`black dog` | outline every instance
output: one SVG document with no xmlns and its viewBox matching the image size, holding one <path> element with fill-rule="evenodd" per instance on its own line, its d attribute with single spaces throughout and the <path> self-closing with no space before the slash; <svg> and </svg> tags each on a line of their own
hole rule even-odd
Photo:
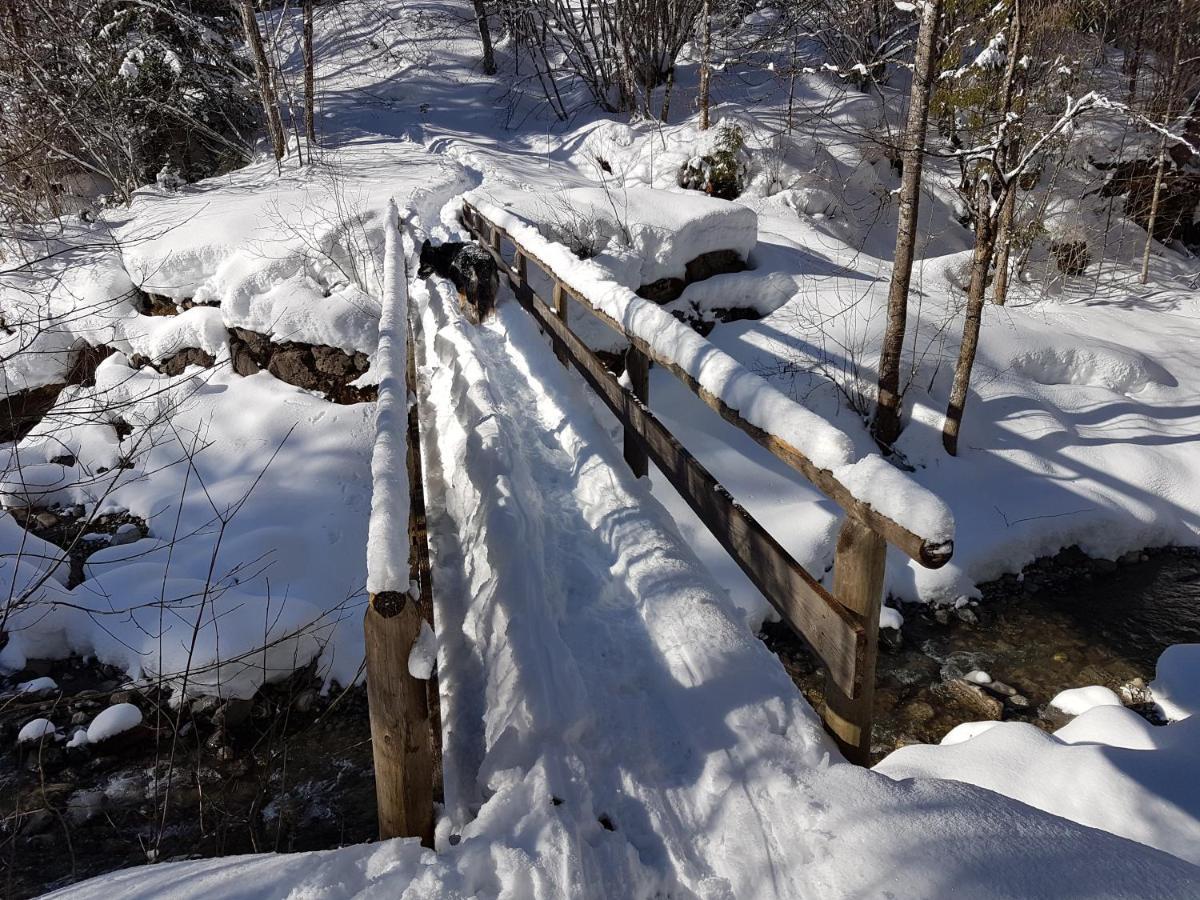
<svg viewBox="0 0 1200 900">
<path fill-rule="evenodd" d="M 490 316 L 495 307 L 499 281 L 497 265 L 489 253 L 475 243 L 448 242 L 435 246 L 426 239 L 422 244 L 417 275 L 426 279 L 432 274 L 451 279 L 458 292 L 461 306 L 473 324 L 478 324 Z"/>
</svg>

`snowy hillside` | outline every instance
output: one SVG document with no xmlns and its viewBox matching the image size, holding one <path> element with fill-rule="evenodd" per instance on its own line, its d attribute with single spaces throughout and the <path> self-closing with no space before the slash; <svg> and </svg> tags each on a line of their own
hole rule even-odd
<svg viewBox="0 0 1200 900">
<path fill-rule="evenodd" d="M 147 865 L 64 886 L 53 897 L 598 897 L 1200 897 L 1199 644 L 1172 646 L 1139 701 L 1157 725 L 1078 672 L 1079 693 L 1055 699 L 1066 724 L 1051 733 L 1024 722 L 965 722 L 938 744 L 903 745 L 871 770 L 848 764 L 780 660 L 758 636 L 772 608 L 658 470 L 638 480 L 621 457 L 621 428 L 502 284 L 494 318 L 471 325 L 448 278 L 417 276 L 420 241 L 470 241 L 458 214 L 467 201 L 496 221 L 604 312 L 760 430 L 786 442 L 884 516 L 954 553 L 944 568 L 926 568 L 892 546 L 886 564 L 884 626 L 899 626 L 904 609 L 971 610 L 983 584 L 1071 546 L 1104 561 L 1156 546 L 1200 546 L 1200 264 L 1181 241 L 1154 245 L 1147 284 L 1138 283 L 1145 229 L 1097 196 L 1107 176 L 1091 161 L 1132 159 L 1123 118 L 1111 109 L 1075 124 L 1060 162 L 1021 201 L 1041 213 L 1005 306 L 987 305 L 958 455 L 941 444 L 973 243 L 949 155 L 927 160 L 905 347 L 904 430 L 885 461 L 870 430 L 887 311 L 901 174 L 864 132 L 903 124 L 908 74 L 869 93 L 849 89 L 845 75 L 811 69 L 784 76 L 755 56 L 778 51 L 767 40 L 729 59 L 713 92 L 713 128 L 701 131 L 695 105 L 701 48 L 686 42 L 668 124 L 583 106 L 565 122 L 552 117 L 496 15 L 498 76 L 483 74 L 472 6 L 457 0 L 317 4 L 318 137 L 305 165 L 267 158 L 172 191 L 153 184 L 86 221 L 66 216 L 53 240 L 9 244 L 39 261 L 0 277 L 0 393 L 47 402 L 36 422 L 0 446 L 0 577 L 7 586 L 0 671 L 24 679 L 41 660 L 85 660 L 117 673 L 121 693 L 154 690 L 156 741 L 200 741 L 179 717 L 197 704 L 245 701 L 309 673 L 330 703 L 362 681 L 367 594 L 408 588 L 407 474 L 402 471 L 403 413 L 418 408 L 434 600 L 441 762 L 434 849 L 409 838 L 310 852 L 162 859 L 163 828 L 144 833 Z M 670 370 L 652 368 L 648 407 L 785 549 L 829 590 L 842 510 L 797 471 L 711 409 Z M 11 739 L 22 767 L 35 747 L 67 751 L 147 731 L 139 713 L 108 730 L 47 700 Z M 739 197 L 724 201 L 680 186 L 680 171 L 704 172 L 736 125 Z M 301 70 L 302 11 L 277 7 L 259 16 L 291 75 Z M 570 300 L 568 320 L 592 348 L 615 360 L 629 342 Z M 402 301 L 410 316 L 418 391 L 400 385 L 404 326 L 380 311 Z M 1081 234 L 1095 264 L 1071 276 L 1051 248 Z M 737 27 L 771 28 L 767 5 Z M 53 678 L 26 693 L 53 698 Z M 395 202 L 404 238 L 388 232 Z"/>
</svg>

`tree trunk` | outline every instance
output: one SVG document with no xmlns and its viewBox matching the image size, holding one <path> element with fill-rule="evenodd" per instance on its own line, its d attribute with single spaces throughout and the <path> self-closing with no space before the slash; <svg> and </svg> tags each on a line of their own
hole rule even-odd
<svg viewBox="0 0 1200 900">
<path fill-rule="evenodd" d="M 1160 139 L 1157 161 L 1155 179 L 1147 225 L 1147 234 L 1139 282 L 1144 285 L 1147 283 L 1152 246 L 1154 241 L 1154 234 L 1166 165 L 1167 151 L 1167 130 L 1170 126 L 1174 95 L 1179 71 L 1182 40 L 1184 28 L 1177 24 L 1173 52 L 1173 61 L 1166 87 L 1166 96 L 1163 122 L 1164 132 Z M 1183 17 L 1185 10 L 1186 0 L 1180 0 L 1179 7 L 1180 23 L 1184 21 Z"/>
<path fill-rule="evenodd" d="M 272 84 L 270 67 L 267 59 L 252 0 L 240 0 L 240 9 L 246 39 L 253 58 L 260 95 L 276 160 L 281 160 L 286 152 L 286 145 L 276 96 Z"/>
<path fill-rule="evenodd" d="M 1005 305 L 1007 297 L 1012 224 L 1015 216 L 1016 192 L 1014 184 L 1007 192 L 1001 208 L 998 229 L 993 300 L 997 305 Z"/>
<path fill-rule="evenodd" d="M 675 69 L 673 64 L 668 70 L 666 78 L 664 93 L 660 114 L 660 121 L 664 123 L 668 122 L 670 103 L 675 77 Z"/>
<path fill-rule="evenodd" d="M 493 76 L 496 72 L 496 66 L 486 7 L 484 0 L 472 0 L 483 53 L 482 66 L 484 74 Z"/>
<path fill-rule="evenodd" d="M 901 432 L 901 404 L 900 369 L 906 326 L 908 296 L 915 251 L 923 161 L 937 36 L 942 0 L 927 0 L 923 8 L 902 154 L 903 168 L 893 269 L 888 296 L 888 319 L 880 355 L 878 398 L 873 427 L 875 439 L 886 451 L 894 442 Z"/>
<path fill-rule="evenodd" d="M 313 43 L 313 0 L 303 0 L 303 38 L 302 43 L 304 74 L 305 133 L 310 145 L 310 163 L 311 161 L 311 146 L 316 143 L 315 124 L 314 56 Z"/>
<path fill-rule="evenodd" d="M 980 211 L 976 220 L 975 248 L 972 259 L 963 332 L 943 430 L 943 446 L 950 455 L 957 455 L 959 434 L 974 361 L 977 349 L 988 274 L 991 266 L 994 242 L 990 216 L 986 212 L 991 201 L 990 183 L 981 177 L 977 182 L 976 202 Z"/>
<path fill-rule="evenodd" d="M 711 34 L 710 0 L 704 0 L 701 15 L 703 34 L 701 63 L 699 77 L 699 92 L 700 130 L 707 130 L 710 126 L 710 74 Z"/>
<path fill-rule="evenodd" d="M 1013 173 L 1013 183 L 1009 184 L 1000 209 L 998 225 L 996 231 L 996 252 L 993 300 L 996 304 L 1002 306 L 1006 304 L 1009 279 L 1009 269 L 1012 233 L 1020 174 Z M 1013 136 L 1008 145 L 1005 157 L 1005 168 L 1011 172 L 1019 164 L 1021 143 L 1019 136 Z"/>
<path fill-rule="evenodd" d="M 950 455 L 957 455 L 959 435 L 977 349 L 988 276 L 995 252 L 999 220 L 1017 187 L 1019 173 L 1010 170 L 1016 165 L 1015 138 L 1008 131 L 1019 123 L 1009 116 L 1013 109 L 1017 73 L 1024 35 L 1021 0 L 1014 0 L 1010 22 L 1011 34 L 1008 51 L 1008 60 L 1001 92 L 999 145 L 989 163 L 994 177 L 1000 180 L 1001 195 L 997 200 L 998 208 L 993 205 L 992 186 L 990 179 L 977 175 L 974 192 L 974 205 L 976 216 L 976 230 L 963 332 L 943 429 L 943 446 Z"/>
<path fill-rule="evenodd" d="M 1141 57 L 1145 15 L 1145 6 L 1141 5 L 1139 9 L 1133 49 L 1127 64 L 1127 71 L 1129 76 L 1128 89 L 1128 104 L 1132 107 L 1136 100 Z"/>
</svg>

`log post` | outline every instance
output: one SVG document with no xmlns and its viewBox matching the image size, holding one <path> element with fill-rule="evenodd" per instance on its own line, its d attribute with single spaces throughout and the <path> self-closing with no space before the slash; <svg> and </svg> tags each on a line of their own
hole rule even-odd
<svg viewBox="0 0 1200 900">
<path fill-rule="evenodd" d="M 423 844 L 433 848 L 434 816 L 435 737 L 430 716 L 438 700 L 429 682 L 412 677 L 408 663 L 411 650 L 426 620 L 432 626 L 432 591 L 426 533 L 418 406 L 414 405 L 408 410 L 406 463 L 410 487 L 408 531 L 410 540 L 410 583 L 418 584 L 420 601 L 409 593 L 393 591 L 371 594 L 364 622 L 366 675 L 380 839 L 418 836 Z M 405 384 L 410 394 L 417 390 L 416 363 L 412 333 L 407 332 Z"/>
<path fill-rule="evenodd" d="M 649 404 L 649 375 L 650 361 L 648 357 L 632 345 L 625 352 L 626 370 L 633 394 L 644 406 Z M 636 477 L 641 478 L 648 474 L 648 460 L 646 452 L 636 431 L 626 424 L 624 431 L 624 457 Z"/>
<path fill-rule="evenodd" d="M 838 535 L 834 569 L 834 598 L 846 608 L 861 617 L 865 632 L 866 646 L 859 678 L 860 687 L 856 698 L 852 700 L 831 678 L 826 678 L 824 718 L 826 726 L 849 761 L 861 765 L 868 765 L 870 756 L 879 621 L 884 579 L 887 545 L 884 538 L 848 514 Z"/>
<path fill-rule="evenodd" d="M 365 619 L 367 684 L 380 839 L 417 836 L 425 846 L 433 847 L 433 765 L 427 684 L 409 674 L 408 657 L 424 620 L 417 602 L 405 593 L 386 592 L 372 595 Z"/>
<path fill-rule="evenodd" d="M 559 281 L 555 280 L 553 285 L 552 296 L 552 305 L 555 315 L 564 325 L 568 325 L 568 314 L 567 297 L 562 285 Z M 566 367 L 570 368 L 569 356 L 566 346 L 558 340 L 554 340 L 554 348 L 557 359 Z"/>
</svg>

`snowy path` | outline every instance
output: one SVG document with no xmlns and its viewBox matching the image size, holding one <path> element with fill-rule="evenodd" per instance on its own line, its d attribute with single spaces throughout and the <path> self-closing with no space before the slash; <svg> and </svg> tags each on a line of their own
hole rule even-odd
<svg viewBox="0 0 1200 900">
<path fill-rule="evenodd" d="M 437 398 L 434 506 L 446 506 L 432 530 L 447 719 L 447 803 L 458 822 L 487 795 L 538 769 L 549 793 L 563 802 L 557 819 L 575 823 L 563 835 L 561 887 L 573 896 L 631 894 L 672 869 L 693 889 L 715 878 L 732 884 L 736 896 L 751 896 L 764 868 L 726 864 L 753 855 L 772 871 L 780 895 L 795 895 L 794 874 L 771 862 L 796 835 L 776 832 L 779 779 L 793 792 L 803 770 L 817 764 L 829 749 L 815 716 L 681 539 L 665 510 L 631 477 L 613 443 L 592 418 L 580 387 L 567 377 L 532 324 L 514 302 L 502 303 L 497 320 L 479 331 L 464 324 L 440 285 L 429 295 L 418 285 L 414 298 L 429 297 L 424 319 L 426 352 L 438 359 L 429 392 Z M 454 606 L 453 595 L 473 598 L 467 608 Z"/>
<path fill-rule="evenodd" d="M 666 510 L 628 471 L 617 446 L 593 417 L 583 386 L 558 364 L 545 339 L 511 297 L 503 297 L 495 320 L 478 329 L 464 322 L 449 284 L 432 281 L 412 285 L 412 300 L 421 313 L 418 359 L 425 382 L 426 461 L 440 650 L 447 812 L 438 829 L 440 879 L 477 894 L 530 897 L 685 897 L 728 898 L 875 895 L 891 884 L 927 897 L 966 883 L 977 896 L 1050 895 L 1063 875 L 1013 863 L 1052 844 L 1090 896 L 1126 895 L 1152 871 L 1163 897 L 1187 894 L 1197 871 L 1161 854 L 1042 813 L 978 788 L 929 780 L 903 784 L 839 762 L 810 707 L 682 538 Z"/>
</svg>

